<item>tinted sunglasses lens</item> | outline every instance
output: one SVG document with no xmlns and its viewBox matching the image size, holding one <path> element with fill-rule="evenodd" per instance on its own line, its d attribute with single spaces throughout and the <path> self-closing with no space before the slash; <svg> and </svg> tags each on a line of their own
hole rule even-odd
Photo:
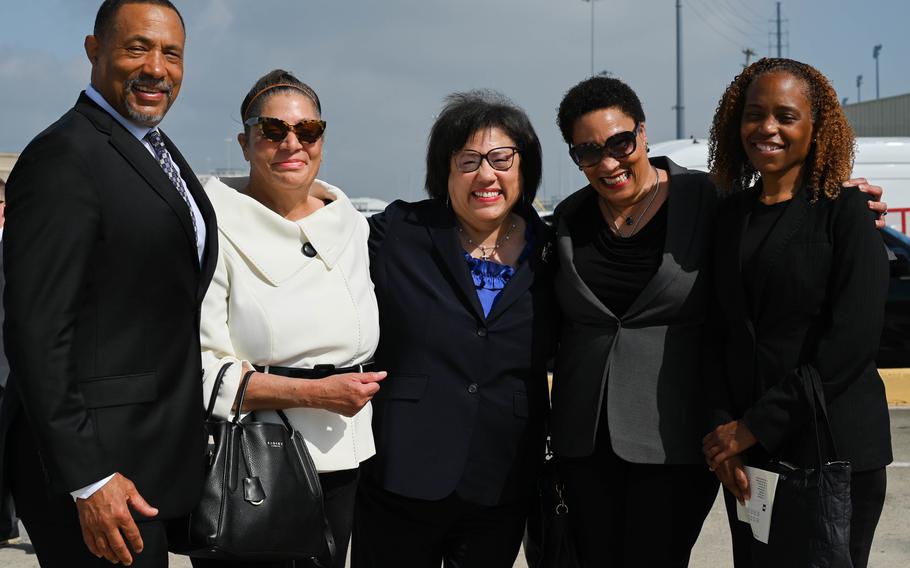
<svg viewBox="0 0 910 568">
<path fill-rule="evenodd" d="M 313 120 L 314 121 L 302 121 L 295 126 L 294 129 L 296 135 L 301 142 L 314 143 L 321 137 L 324 132 L 325 126 L 325 122 Z"/>
<path fill-rule="evenodd" d="M 589 167 L 595 165 L 600 162 L 603 156 L 603 148 L 595 144 L 582 144 L 575 146 L 570 149 L 570 156 L 577 165 L 583 167 Z"/>
<path fill-rule="evenodd" d="M 614 158 L 622 158 L 627 156 L 636 150 L 636 132 L 628 131 L 619 133 L 609 138 L 604 145 L 604 149 L 607 154 Z"/>
<path fill-rule="evenodd" d="M 280 142 L 284 140 L 289 132 L 289 128 L 284 122 L 277 119 L 263 117 L 258 121 L 258 126 L 263 136 L 269 140 L 275 142 Z"/>
</svg>

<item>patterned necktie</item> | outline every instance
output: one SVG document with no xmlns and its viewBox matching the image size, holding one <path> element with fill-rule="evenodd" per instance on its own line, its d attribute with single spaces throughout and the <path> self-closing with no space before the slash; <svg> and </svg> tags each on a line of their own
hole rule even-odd
<svg viewBox="0 0 910 568">
<path fill-rule="evenodd" d="M 145 137 L 150 143 L 160 166 L 187 205 L 192 223 L 194 234 L 194 238 L 198 243 L 198 231 L 196 221 L 187 191 L 174 166 L 170 155 L 166 148 L 161 135 L 157 129 L 151 129 Z"/>
</svg>

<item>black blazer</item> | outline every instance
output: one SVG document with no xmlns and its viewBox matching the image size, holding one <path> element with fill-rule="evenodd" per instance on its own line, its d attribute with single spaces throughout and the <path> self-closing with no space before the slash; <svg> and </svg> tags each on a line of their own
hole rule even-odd
<svg viewBox="0 0 910 568">
<path fill-rule="evenodd" d="M 489 316 L 485 318 L 458 239 L 454 216 L 441 202 L 429 200 L 416 203 L 394 202 L 383 213 L 370 217 L 371 270 L 379 305 L 381 336 L 376 356 L 377 367 L 389 373 L 373 400 L 373 426 L 378 451 L 366 473 L 383 488 L 403 496 L 434 501 L 456 492 L 463 499 L 486 506 L 527 495 L 543 452 L 543 426 L 547 405 L 547 362 L 554 334 L 551 277 L 552 247 L 550 230 L 529 207 L 521 213 L 533 231 L 534 250 L 502 291 Z"/>
<path fill-rule="evenodd" d="M 4 420 L 26 420 L 19 432 L 31 431 L 53 491 L 71 492 L 117 471 L 131 479 L 145 498 L 160 509 L 159 518 L 167 519 L 189 511 L 199 496 L 205 442 L 199 403 L 202 397 L 198 312 L 217 259 L 217 235 L 214 211 L 188 164 L 167 137 L 165 142 L 206 222 L 207 240 L 202 265 L 198 261 L 192 225 L 187 206 L 148 150 L 113 118 L 82 93 L 73 109 L 33 140 L 23 152 L 11 174 L 7 189 L 7 222 L 3 238 L 6 280 L 6 348 L 11 370 Z"/>
<path fill-rule="evenodd" d="M 716 245 L 716 292 L 720 309 L 723 368 L 711 393 L 715 396 L 714 425 L 742 418 L 761 444 L 752 454 L 778 456 L 807 466 L 815 462 L 814 443 L 808 423 L 808 407 L 796 374 L 801 365 L 813 365 L 821 377 L 839 458 L 851 461 L 856 472 L 881 467 L 891 461 L 889 418 L 883 384 L 874 362 L 882 326 L 888 282 L 888 262 L 880 234 L 874 228 L 866 196 L 854 188 L 844 189 L 837 200 L 821 199 L 811 204 L 807 190 L 801 189 L 787 206 L 758 253 L 754 302 L 747 301 L 740 270 L 742 239 L 761 186 L 725 199 L 719 211 Z"/>
<path fill-rule="evenodd" d="M 587 204 L 595 190 L 588 186 L 566 198 L 556 210 L 559 265 L 555 286 L 563 316 L 553 384 L 552 436 L 555 452 L 561 456 L 578 457 L 593 454 L 600 422 L 606 419 L 612 450 L 628 462 L 645 463 L 704 464 L 700 441 L 707 428 L 703 362 L 706 343 L 704 328 L 709 302 L 713 234 L 717 202 L 715 186 L 705 173 L 682 168 L 665 157 L 652 158 L 651 164 L 670 172 L 666 238 L 660 267 L 627 311 L 620 318 L 602 304 L 576 271 L 570 221 L 576 211 Z M 607 410 L 605 417 L 601 415 L 604 398 Z"/>
</svg>

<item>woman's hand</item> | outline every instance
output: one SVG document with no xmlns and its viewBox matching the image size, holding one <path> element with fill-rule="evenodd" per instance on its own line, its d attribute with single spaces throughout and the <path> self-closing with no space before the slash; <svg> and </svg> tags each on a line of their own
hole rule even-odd
<svg viewBox="0 0 910 568">
<path fill-rule="evenodd" d="M 313 408 L 320 408 L 349 417 L 354 416 L 366 405 L 380 388 L 378 383 L 387 376 L 386 371 L 381 372 L 349 373 L 334 375 L 322 379 L 308 380 L 312 388 L 307 406 Z"/>
<path fill-rule="evenodd" d="M 751 498 L 751 490 L 747 476 L 741 458 L 735 456 L 723 462 L 714 470 L 717 477 L 728 491 L 741 503 Z"/>
<path fill-rule="evenodd" d="M 703 438 L 703 451 L 709 468 L 714 472 L 724 462 L 756 444 L 757 440 L 747 426 L 740 419 L 719 426 L 713 431 Z"/>
<path fill-rule="evenodd" d="M 856 186 L 859 190 L 864 192 L 871 196 L 872 200 L 868 202 L 869 209 L 877 213 L 879 213 L 875 222 L 876 228 L 880 229 L 886 226 L 885 216 L 887 213 L 887 203 L 881 200 L 884 191 L 882 187 L 870 184 L 865 178 L 856 178 L 845 181 L 842 185 L 846 187 Z"/>
</svg>

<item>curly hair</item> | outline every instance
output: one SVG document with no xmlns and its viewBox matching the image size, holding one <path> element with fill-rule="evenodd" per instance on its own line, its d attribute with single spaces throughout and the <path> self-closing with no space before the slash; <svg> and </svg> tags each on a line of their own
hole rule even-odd
<svg viewBox="0 0 910 568">
<path fill-rule="evenodd" d="M 557 118 L 558 125 L 566 144 L 572 145 L 572 132 L 575 122 L 582 116 L 593 111 L 615 107 L 633 119 L 637 123 L 645 122 L 645 115 L 639 98 L 631 87 L 619 79 L 603 75 L 597 75 L 584 80 L 572 87 L 564 96 L 559 106 Z"/>
<path fill-rule="evenodd" d="M 729 193 L 749 188 L 758 177 L 758 173 L 747 157 L 740 138 L 740 125 L 746 101 L 747 90 L 754 80 L 763 75 L 775 72 L 787 73 L 803 81 L 812 112 L 813 127 L 813 142 L 803 167 L 803 178 L 809 188 L 813 202 L 822 197 L 835 200 L 841 191 L 841 182 L 849 178 L 852 168 L 855 149 L 854 134 L 844 114 L 836 93 L 827 78 L 812 66 L 795 60 L 782 58 L 763 58 L 748 67 L 733 80 L 720 99 L 714 117 L 709 139 L 709 168 L 721 193 Z"/>
</svg>

